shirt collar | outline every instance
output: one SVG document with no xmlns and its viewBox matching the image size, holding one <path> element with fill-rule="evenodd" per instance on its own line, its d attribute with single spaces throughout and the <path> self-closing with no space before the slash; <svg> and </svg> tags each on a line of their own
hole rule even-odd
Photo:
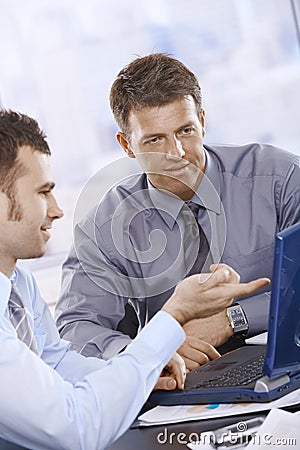
<svg viewBox="0 0 300 450">
<path fill-rule="evenodd" d="M 2 273 L 0 271 L 0 316 L 3 316 L 5 309 L 6 311 L 8 301 L 10 296 L 12 284 L 10 283 L 15 282 L 16 282 L 17 276 L 16 270 L 14 270 L 10 278 L 9 278 Z"/>
<path fill-rule="evenodd" d="M 172 229 L 176 221 L 180 211 L 184 203 L 182 200 L 177 197 L 173 197 L 154 187 L 147 178 L 148 188 L 150 197 L 152 202 L 154 206 L 157 210 L 170 229 Z"/>
<path fill-rule="evenodd" d="M 205 173 L 191 201 L 201 206 L 206 209 L 216 213 L 216 214 L 220 214 L 221 210 L 220 187 L 220 183 L 218 175 L 219 172 L 215 162 L 209 152 L 204 148 L 206 159 L 206 166 Z"/>
<path fill-rule="evenodd" d="M 208 151 L 204 148 L 206 159 L 206 166 L 205 173 L 194 195 L 190 201 L 194 202 L 204 208 L 212 211 L 219 215 L 221 211 L 220 188 L 220 183 L 218 175 L 218 169 L 215 162 Z M 148 188 L 150 197 L 153 204 L 170 229 L 172 229 L 176 221 L 182 207 L 185 202 L 177 197 L 173 197 L 154 187 L 147 177 Z"/>
</svg>

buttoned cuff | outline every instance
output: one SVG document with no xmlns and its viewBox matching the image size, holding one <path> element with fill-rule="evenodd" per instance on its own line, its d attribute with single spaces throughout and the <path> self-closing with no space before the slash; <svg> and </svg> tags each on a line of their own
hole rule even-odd
<svg viewBox="0 0 300 450">
<path fill-rule="evenodd" d="M 156 353 L 158 354 L 162 361 L 166 364 L 179 347 L 184 341 L 186 336 L 183 329 L 177 321 L 169 314 L 164 311 L 159 311 L 147 324 L 141 331 L 137 337 L 133 340 L 131 345 L 134 345 L 135 341 L 144 343 Z"/>
</svg>

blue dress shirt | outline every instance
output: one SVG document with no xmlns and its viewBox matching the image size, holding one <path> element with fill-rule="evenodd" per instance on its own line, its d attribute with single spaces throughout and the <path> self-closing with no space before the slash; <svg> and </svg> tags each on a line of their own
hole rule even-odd
<svg viewBox="0 0 300 450">
<path fill-rule="evenodd" d="M 70 351 L 68 342 L 60 339 L 56 326 L 47 306 L 40 295 L 35 280 L 24 264 L 19 264 L 12 277 L 18 288 L 28 313 L 28 318 L 36 339 L 38 348 L 38 355 L 34 353 L 22 342 L 17 338 L 16 332 L 9 319 L 7 305 L 11 288 L 11 281 L 0 272 L 0 437 L 31 449 L 76 450 L 97 450 L 105 448 L 126 431 L 133 421 L 153 388 L 162 369 L 185 338 L 184 332 L 178 323 L 167 313 L 159 312 L 142 332 L 122 354 L 107 362 L 94 358 L 86 358 L 76 352 Z"/>
<path fill-rule="evenodd" d="M 128 177 L 108 191 L 101 201 L 74 229 L 74 245 L 64 265 L 61 295 L 56 308 L 57 320 L 61 335 L 72 342 L 76 350 L 88 355 L 107 359 L 119 352 L 131 341 L 130 337 L 119 330 L 119 323 L 124 320 L 127 302 L 133 306 L 139 321 L 139 331 L 161 307 L 173 291 L 175 284 L 188 274 L 200 244 L 195 240 L 194 245 L 186 245 L 186 231 L 190 225 L 184 219 L 185 204 L 180 200 L 154 188 L 149 184 L 145 173 Z M 225 262 L 238 271 L 244 283 L 257 277 L 272 277 L 274 242 L 275 234 L 300 220 L 300 170 L 299 157 L 269 145 L 249 144 L 242 146 L 219 146 L 205 145 L 206 165 L 205 175 L 191 201 L 201 205 L 197 220 L 204 231 L 210 244 L 210 259 L 215 262 Z M 270 296 L 266 289 L 249 298 L 236 300 L 242 305 L 249 324 L 249 336 L 267 330 L 269 302 Z M 186 254 L 186 248 L 190 249 L 190 254 Z"/>
</svg>

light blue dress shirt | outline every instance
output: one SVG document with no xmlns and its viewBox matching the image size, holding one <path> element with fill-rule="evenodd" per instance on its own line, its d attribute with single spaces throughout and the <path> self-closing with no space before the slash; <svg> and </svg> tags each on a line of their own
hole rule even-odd
<svg viewBox="0 0 300 450">
<path fill-rule="evenodd" d="M 184 219 L 186 206 L 182 201 L 152 187 L 149 183 L 145 174 L 138 174 L 126 178 L 109 190 L 99 204 L 74 230 L 74 245 L 63 267 L 62 291 L 56 308 L 57 320 L 61 335 L 72 342 L 75 348 L 84 354 L 107 359 L 119 352 L 131 341 L 129 336 L 120 331 L 119 327 L 125 317 L 127 303 L 133 305 L 139 321 L 139 331 L 161 307 L 171 294 L 176 284 L 188 274 L 199 244 L 195 238 L 194 245 L 186 245 L 186 230 L 191 226 Z M 272 277 L 274 242 L 275 234 L 300 220 L 300 170 L 299 157 L 272 146 L 253 143 L 242 146 L 229 146 L 205 145 L 206 167 L 205 174 L 192 200 L 201 206 L 197 218 L 206 235 L 210 245 L 210 258 L 215 262 L 224 262 L 236 269 L 244 283 L 259 277 Z M 243 308 L 249 324 L 249 336 L 265 331 L 267 327 L 270 295 L 266 288 L 247 299 L 237 299 Z M 186 248 L 191 252 L 187 256 Z"/>
<path fill-rule="evenodd" d="M 40 295 L 35 280 L 24 264 L 19 264 L 11 279 L 16 283 L 27 311 L 30 324 L 34 332 L 38 348 L 38 355 L 34 353 L 22 342 L 17 338 L 16 332 L 9 319 L 7 306 L 11 288 L 11 281 L 0 272 L 0 437 L 31 449 L 76 450 L 97 450 L 105 448 L 128 429 L 153 388 L 162 369 L 185 338 L 184 332 L 178 323 L 167 313 L 159 312 L 142 332 L 122 354 L 107 362 L 94 358 L 86 358 L 79 354 L 69 350 L 69 343 L 60 339 L 56 326 L 47 306 Z"/>
</svg>

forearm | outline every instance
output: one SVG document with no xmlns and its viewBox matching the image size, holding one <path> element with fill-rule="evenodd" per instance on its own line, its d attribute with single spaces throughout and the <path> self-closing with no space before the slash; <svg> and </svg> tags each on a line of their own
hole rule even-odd
<svg viewBox="0 0 300 450">
<path fill-rule="evenodd" d="M 104 438 L 106 442 L 115 440 L 126 431 L 136 417 L 141 407 L 145 402 L 153 389 L 159 377 L 161 372 L 177 349 L 181 345 L 185 338 L 185 334 L 183 330 L 176 321 L 163 312 L 159 312 L 141 331 L 138 336 L 126 349 L 126 350 L 111 361 L 111 374 L 113 381 L 116 385 L 120 385 L 120 392 L 116 388 L 113 393 L 106 390 L 101 397 L 102 401 L 101 408 L 107 430 L 103 430 Z M 111 412 L 111 405 L 118 405 L 119 413 L 122 417 L 117 435 L 112 436 Z M 125 359 L 128 366 L 128 370 L 124 369 Z M 109 433 L 111 434 L 111 438 L 108 438 Z M 112 429 L 117 429 L 114 425 Z"/>
<path fill-rule="evenodd" d="M 237 274 L 234 270 L 225 264 L 220 264 L 217 266 L 212 265 L 210 269 L 216 269 L 210 274 L 193 275 L 180 282 L 176 287 L 174 292 L 161 309 L 168 313 L 176 319 L 181 326 L 193 319 L 209 317 L 222 311 L 232 303 L 232 299 L 244 296 L 249 296 L 254 292 L 270 283 L 269 278 L 262 278 L 251 281 L 247 283 L 238 283 L 236 278 Z"/>
<path fill-rule="evenodd" d="M 155 385 L 161 371 L 178 347 L 183 342 L 185 335 L 178 323 L 166 314 L 159 312 L 142 331 L 132 344 L 121 354 L 109 361 L 94 361 L 95 366 L 99 365 L 99 369 L 94 371 L 74 384 L 67 381 L 42 361 L 19 341 L 2 335 L 0 364 L 7 369 L 2 374 L 2 382 L 5 387 L 0 393 L 0 435 L 9 440 L 33 449 L 42 448 L 48 449 L 99 450 L 106 447 L 126 431 L 133 421 Z M 62 359 L 60 370 L 64 363 Z"/>
<path fill-rule="evenodd" d="M 87 356 L 92 356 L 105 359 L 108 359 L 119 353 L 121 349 L 128 345 L 131 341 L 130 337 L 118 330 L 118 325 L 125 317 L 128 298 L 117 294 L 120 290 L 117 284 L 119 275 L 109 272 L 105 278 L 111 282 L 110 290 L 104 290 L 99 283 L 89 277 L 84 271 L 74 253 L 73 248 L 64 265 L 62 277 L 62 288 L 60 296 L 56 306 L 56 323 L 61 336 L 72 343 L 73 349 Z M 98 267 L 97 270 L 102 274 L 107 269 Z M 95 264 L 101 265 L 95 256 Z M 95 268 L 95 272 L 100 276 Z"/>
<path fill-rule="evenodd" d="M 116 355 L 125 347 L 130 344 L 131 340 L 129 336 L 118 331 L 103 327 L 90 321 L 81 321 L 83 320 L 68 324 L 59 331 L 62 338 L 72 342 L 72 349 L 75 350 L 85 356 L 91 356 L 107 360 Z"/>
</svg>

